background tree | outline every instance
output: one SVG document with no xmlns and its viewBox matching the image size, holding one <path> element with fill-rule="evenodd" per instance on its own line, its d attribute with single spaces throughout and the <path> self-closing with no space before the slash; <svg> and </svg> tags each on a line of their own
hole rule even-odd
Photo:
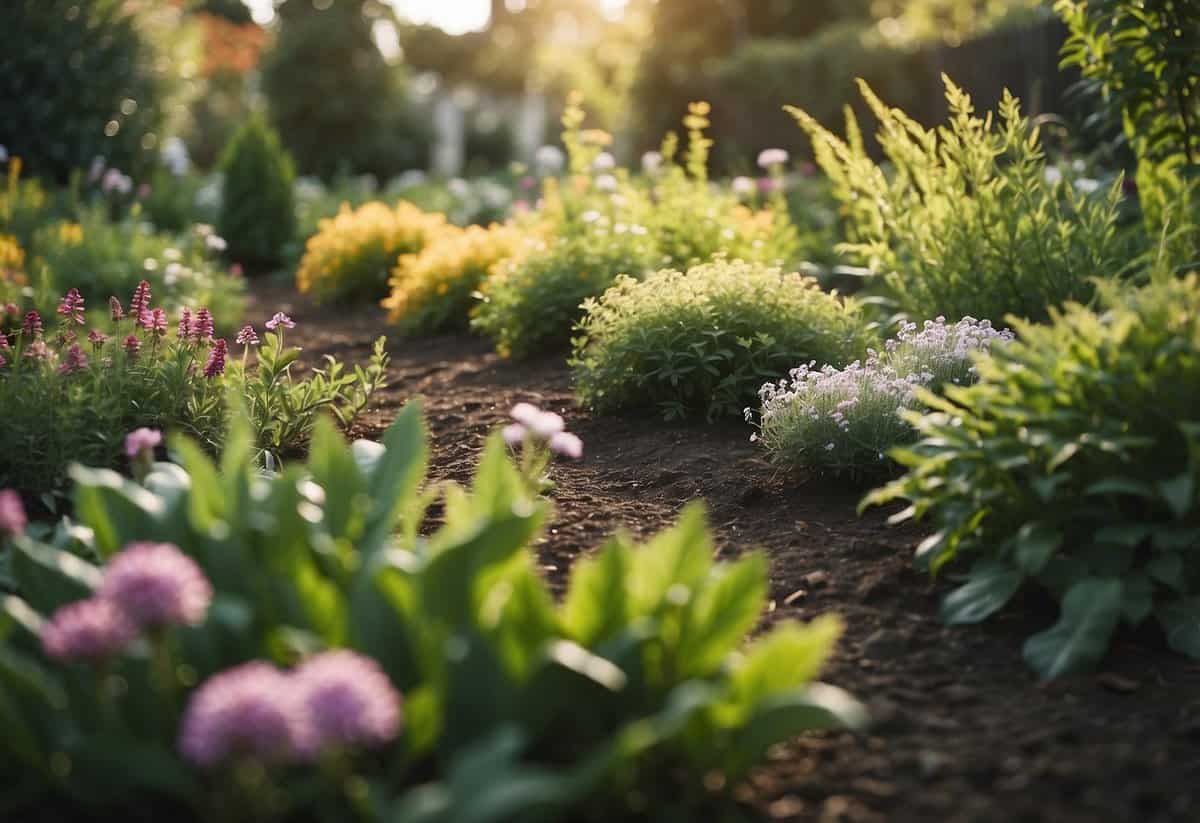
<svg viewBox="0 0 1200 823">
<path fill-rule="evenodd" d="M 252 273 L 269 269 L 281 263 L 287 245 L 295 235 L 295 212 L 293 198 L 294 173 L 291 160 L 281 146 L 279 136 L 256 114 L 233 137 L 222 156 L 221 166 L 224 176 L 222 202 L 217 225 L 218 232 L 227 242 L 227 257 L 246 266 Z"/>
</svg>

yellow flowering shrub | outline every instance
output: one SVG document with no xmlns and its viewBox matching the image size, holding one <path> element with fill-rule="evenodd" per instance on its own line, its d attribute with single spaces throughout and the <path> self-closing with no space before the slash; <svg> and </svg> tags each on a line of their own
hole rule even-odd
<svg viewBox="0 0 1200 823">
<path fill-rule="evenodd" d="M 427 213 L 408 202 L 401 201 L 394 208 L 378 202 L 368 203 L 356 209 L 344 205 L 336 217 L 320 221 L 318 233 L 309 239 L 297 273 L 297 285 L 301 292 L 311 293 L 318 299 L 350 300 L 383 297 L 390 273 L 401 256 L 422 251 L 428 239 L 445 230 L 446 224 L 444 215 Z"/>
<path fill-rule="evenodd" d="M 493 224 L 489 227 L 471 226 L 463 228 L 447 224 L 432 235 L 420 252 L 401 256 L 390 281 L 392 292 L 382 303 L 389 311 L 389 320 L 398 325 L 403 333 L 433 332 L 447 328 L 465 328 L 474 295 L 496 264 L 509 258 L 515 251 L 522 237 L 522 230 L 511 224 Z"/>
</svg>

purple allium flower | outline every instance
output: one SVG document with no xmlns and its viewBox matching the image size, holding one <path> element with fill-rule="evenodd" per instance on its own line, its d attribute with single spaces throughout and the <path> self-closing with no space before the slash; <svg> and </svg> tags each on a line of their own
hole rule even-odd
<svg viewBox="0 0 1200 823">
<path fill-rule="evenodd" d="M 22 331 L 25 336 L 35 338 L 40 337 L 43 331 L 43 324 L 39 313 L 35 310 L 31 310 L 25 315 L 22 326 Z"/>
<path fill-rule="evenodd" d="M 10 536 L 17 536 L 23 532 L 27 524 L 27 519 L 21 498 L 15 490 L 9 489 L 0 489 L 0 534 L 6 534 Z"/>
<path fill-rule="evenodd" d="M 132 317 L 140 324 L 143 313 L 150 308 L 151 296 L 151 290 L 150 283 L 146 280 L 142 280 L 135 289 L 129 305 L 128 315 Z"/>
<path fill-rule="evenodd" d="M 576 435 L 565 431 L 554 434 L 549 441 L 549 446 L 551 450 L 558 454 L 574 459 L 578 459 L 582 457 L 583 451 L 583 444 L 581 439 Z"/>
<path fill-rule="evenodd" d="M 145 450 L 152 450 L 162 443 L 162 433 L 157 430 L 143 427 L 135 430 L 126 435 L 124 442 L 124 451 L 128 458 L 135 458 Z"/>
<path fill-rule="evenodd" d="M 79 325 L 85 324 L 84 312 L 85 302 L 77 288 L 71 288 L 63 298 L 56 312 L 65 318 L 74 322 Z"/>
<path fill-rule="evenodd" d="M 136 627 L 117 604 L 102 598 L 91 598 L 66 605 L 57 610 L 41 631 L 41 640 L 44 652 L 50 657 L 63 661 L 80 660 L 98 661 L 121 652 L 136 636 Z"/>
<path fill-rule="evenodd" d="M 336 650 L 317 655 L 299 666 L 293 675 L 300 705 L 306 720 L 302 749 L 309 757 L 327 749 L 356 746 L 378 746 L 391 741 L 399 733 L 401 721 L 401 697 L 379 665 L 372 659 L 348 650 Z"/>
<path fill-rule="evenodd" d="M 99 591 L 100 596 L 117 604 L 140 629 L 152 629 L 181 624 L 197 625 L 203 621 L 213 594 L 211 585 L 195 561 L 173 544 L 141 542 L 130 544 L 108 562 Z"/>
<path fill-rule="evenodd" d="M 192 339 L 197 342 L 207 342 L 212 340 L 214 331 L 214 322 L 212 314 L 205 306 L 198 310 L 191 327 Z"/>
<path fill-rule="evenodd" d="M 282 312 L 276 312 L 273 316 L 265 325 L 268 330 L 273 331 L 282 326 L 288 329 L 293 329 L 296 323 L 286 314 Z"/>
<path fill-rule="evenodd" d="M 98 352 L 103 345 L 107 342 L 109 336 L 99 331 L 94 329 L 89 331 L 87 340 L 92 344 L 94 351 Z"/>
<path fill-rule="evenodd" d="M 130 358 L 133 358 L 137 356 L 141 347 L 141 342 L 136 335 L 130 334 L 123 340 L 123 347 L 125 351 Z"/>
<path fill-rule="evenodd" d="M 177 333 L 178 340 L 187 340 L 192 336 L 193 330 L 192 316 L 189 308 L 183 308 L 179 321 Z"/>
<path fill-rule="evenodd" d="M 223 338 L 216 340 L 203 371 L 204 378 L 213 378 L 219 376 L 224 373 L 227 350 L 226 342 Z"/>
<path fill-rule="evenodd" d="M 58 369 L 58 373 L 64 375 L 69 375 L 86 368 L 88 364 L 88 359 L 86 355 L 78 344 L 72 344 L 68 350 L 64 360 Z"/>
<path fill-rule="evenodd" d="M 122 320 L 124 316 L 124 311 L 120 302 L 115 296 L 110 296 L 109 301 L 110 313 L 111 319 L 115 322 Z"/>
<path fill-rule="evenodd" d="M 209 678 L 191 696 L 182 718 L 178 748 L 186 759 L 201 767 L 210 768 L 230 759 L 241 756 L 269 762 L 292 759 L 296 754 L 303 731 L 293 684 L 287 675 L 270 664 L 256 661 L 241 665 Z"/>
<path fill-rule="evenodd" d="M 236 338 L 236 343 L 244 346 L 259 344 L 259 339 L 252 325 L 246 324 L 239 332 Z"/>
</svg>

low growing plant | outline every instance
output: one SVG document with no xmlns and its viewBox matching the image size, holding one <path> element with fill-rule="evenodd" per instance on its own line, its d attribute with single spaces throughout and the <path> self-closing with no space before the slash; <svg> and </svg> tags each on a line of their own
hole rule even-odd
<svg viewBox="0 0 1200 823">
<path fill-rule="evenodd" d="M 402 255 L 419 252 L 428 240 L 444 226 L 444 217 L 424 212 L 409 203 L 401 201 L 393 208 L 378 202 L 371 202 L 353 210 L 346 206 L 332 219 L 320 221 L 318 233 L 309 239 L 296 276 L 297 285 L 301 292 L 310 293 L 318 300 L 376 299 L 384 296 L 390 274 Z"/>
<path fill-rule="evenodd" d="M 652 808 L 678 810 L 712 769 L 736 779 L 774 742 L 807 730 L 860 723 L 862 707 L 839 690 L 812 681 L 841 630 L 832 616 L 804 625 L 785 621 L 744 647 L 742 637 L 758 622 L 767 592 L 766 558 L 759 553 L 716 564 L 701 508 L 688 508 L 678 524 L 639 548 L 621 535 L 576 564 L 563 602 L 556 604 L 539 572 L 533 545 L 551 513 L 548 501 L 531 495 L 497 433 L 490 438 L 471 488 L 444 487 L 444 524 L 423 537 L 423 510 L 438 494 L 421 490 L 427 450 L 419 406 L 410 403 L 380 444 L 361 441 L 348 448 L 328 425 L 317 428 L 308 464 L 268 477 L 251 468 L 249 433 L 237 428 L 219 468 L 186 438 L 173 441 L 182 467 L 159 463 L 139 485 L 106 470 L 76 469 L 77 539 L 56 547 L 19 534 L 10 538 L 15 594 L 3 598 L 1 687 L 8 726 L 0 750 L 5 775 L 20 775 L 21 792 L 8 795 L 10 811 L 75 817 L 133 809 L 189 820 L 343 818 L 409 823 L 613 818 L 633 790 Z M 21 521 L 5 514 L 6 538 Z"/>
<path fill-rule="evenodd" d="M 844 475 L 855 478 L 887 471 L 892 465 L 886 453 L 893 447 L 914 441 L 917 432 L 900 415 L 901 410 L 921 407 L 913 392 L 918 386 L 938 393 L 944 386 L 966 386 L 975 381 L 974 354 L 1013 338 L 1011 332 L 992 329 L 990 322 L 966 318 L 949 327 L 942 316 L 918 329 L 915 323 L 904 322 L 895 338 L 887 340 L 883 351 L 868 350 L 867 358 L 840 369 L 828 364 L 817 370 L 814 361 L 790 371 L 788 378 L 761 386 L 758 431 L 753 437 L 767 449 L 773 462 L 794 472 L 804 470 Z M 747 422 L 754 420 L 754 409 L 745 409 Z"/>
<path fill-rule="evenodd" d="M 861 355 L 870 340 L 857 302 L 821 290 L 815 280 L 775 268 L 743 262 L 717 261 L 682 272 L 663 270 L 640 281 L 625 276 L 598 299 L 586 301 L 571 359 L 580 400 L 600 412 L 632 407 L 657 407 L 668 420 L 699 412 L 710 418 L 739 414 L 765 380 L 775 379 L 798 361 L 844 363 Z"/>
<path fill-rule="evenodd" d="M 972 387 L 947 387 L 944 398 L 918 389 L 918 399 L 932 410 L 904 412 L 921 437 L 914 447 L 891 452 L 908 473 L 867 496 L 864 507 L 904 499 L 912 504 L 892 520 L 929 519 L 936 531 L 917 548 L 916 561 L 934 574 L 950 564 L 966 570 L 966 582 L 944 598 L 943 618 L 951 624 L 976 623 L 997 612 L 1026 584 L 1045 590 L 1061 604 L 1059 622 L 1025 642 L 1025 659 L 1044 679 L 1093 666 L 1103 657 L 1119 624 L 1137 625 L 1151 617 L 1161 626 L 1171 649 L 1200 658 L 1200 316 L 1200 280 L 1165 278 L 1128 295 L 1110 282 L 1101 286 L 1102 314 L 1073 303 L 1054 313 L 1048 327 L 1014 320 L 1019 341 L 993 348 L 975 362 L 980 381 Z"/>
<path fill-rule="evenodd" d="M 1093 295 L 1092 278 L 1100 271 L 1118 271 L 1128 258 L 1126 242 L 1115 229 L 1121 181 L 1094 195 L 1083 194 L 1067 181 L 1048 174 L 1037 131 L 1021 114 L 1018 101 L 1006 92 L 999 107 L 999 123 L 975 115 L 970 97 L 945 77 L 950 124 L 929 130 L 879 99 L 865 83 L 860 83 L 862 94 L 881 126 L 876 136 L 891 171 L 875 163 L 868 154 L 853 116 L 848 113 L 848 138 L 841 140 L 800 109 L 789 109 L 812 140 L 817 162 L 829 177 L 846 218 L 849 241 L 838 248 L 868 266 L 898 309 L 914 317 L 1004 317 L 1011 313 L 1033 321 L 1046 319 L 1049 308 L 1069 300 L 1086 301 Z"/>
</svg>

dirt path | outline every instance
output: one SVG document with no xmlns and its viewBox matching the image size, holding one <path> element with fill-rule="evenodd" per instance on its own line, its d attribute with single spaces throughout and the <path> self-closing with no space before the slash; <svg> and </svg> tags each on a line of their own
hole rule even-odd
<svg viewBox="0 0 1200 823">
<path fill-rule="evenodd" d="M 432 475 L 467 480 L 485 435 L 521 399 L 561 412 L 587 445 L 583 461 L 555 466 L 557 518 L 538 547 L 548 577 L 559 586 L 573 558 L 619 527 L 644 536 L 666 526 L 686 502 L 699 496 L 707 501 L 723 555 L 762 546 L 771 556 L 771 611 L 766 619 L 811 618 L 830 611 L 843 615 L 849 629 L 823 679 L 848 689 L 871 706 L 876 723 L 868 733 L 813 736 L 777 748 L 740 791 L 772 821 L 1055 821 L 1200 821 L 1200 665 L 1167 652 L 1154 632 L 1119 637 L 1103 671 L 1040 686 L 1019 658 L 1022 638 L 1054 621 L 1048 604 L 1029 598 L 982 627 L 949 630 L 937 620 L 939 588 L 909 568 L 916 532 L 886 528 L 881 515 L 855 516 L 856 493 L 817 481 L 797 486 L 778 476 L 749 442 L 745 425 L 679 426 L 647 416 L 593 418 L 575 404 L 561 354 L 519 364 L 499 360 L 483 342 L 463 335 L 406 340 L 391 335 L 391 386 L 360 423 L 358 436 L 376 436 L 410 397 L 423 394 L 433 439 Z M 257 286 L 250 317 L 258 326 L 276 310 L 288 311 L 299 323 L 291 334 L 310 363 L 328 352 L 353 362 L 365 360 L 375 337 L 389 332 L 380 309 L 316 309 L 284 286 Z"/>
</svg>

